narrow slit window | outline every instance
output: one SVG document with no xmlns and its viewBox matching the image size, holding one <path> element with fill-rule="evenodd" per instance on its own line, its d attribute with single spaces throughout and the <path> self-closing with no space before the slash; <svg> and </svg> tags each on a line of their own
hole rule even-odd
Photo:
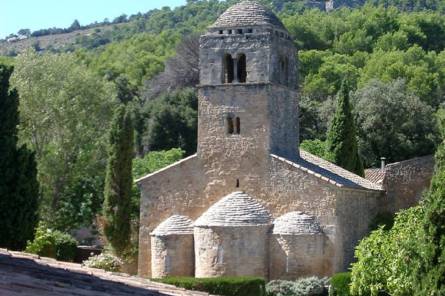
<svg viewBox="0 0 445 296">
<path fill-rule="evenodd" d="M 224 68 L 223 83 L 232 83 L 234 79 L 234 62 L 230 54 L 226 54 L 224 57 L 224 62 L 223 60 Z"/>
<path fill-rule="evenodd" d="M 281 58 L 280 56 L 280 83 L 286 85 L 288 84 L 289 76 L 289 59 L 286 57 L 282 56 Z"/>
<path fill-rule="evenodd" d="M 240 186 L 240 184 L 239 179 L 236 179 L 236 188 L 239 188 Z"/>
<path fill-rule="evenodd" d="M 240 83 L 245 83 L 247 79 L 247 70 L 246 55 L 244 54 L 240 54 L 239 56 L 238 54 L 237 68 L 237 72 L 238 78 Z"/>
<path fill-rule="evenodd" d="M 233 118 L 229 116 L 227 118 L 227 130 L 228 134 L 233 134 L 234 132 L 234 127 Z"/>
<path fill-rule="evenodd" d="M 238 117 L 236 117 L 236 134 L 240 134 L 240 118 Z"/>
</svg>

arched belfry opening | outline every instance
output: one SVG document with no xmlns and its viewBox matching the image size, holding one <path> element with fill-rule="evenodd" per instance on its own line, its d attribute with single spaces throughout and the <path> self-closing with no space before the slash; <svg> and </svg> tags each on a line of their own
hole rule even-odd
<svg viewBox="0 0 445 296">
<path fill-rule="evenodd" d="M 238 82 L 243 83 L 245 83 L 247 79 L 247 72 L 246 55 L 244 54 L 239 54 L 237 58 L 237 74 Z"/>
<path fill-rule="evenodd" d="M 224 71 L 223 79 L 223 83 L 232 83 L 234 79 L 234 61 L 231 55 L 229 54 L 225 54 L 223 59 Z"/>
</svg>

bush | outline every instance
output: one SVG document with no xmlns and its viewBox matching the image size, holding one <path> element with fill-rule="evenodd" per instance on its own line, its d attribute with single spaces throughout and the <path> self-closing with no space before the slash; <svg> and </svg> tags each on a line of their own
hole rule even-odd
<svg viewBox="0 0 445 296">
<path fill-rule="evenodd" d="M 178 277 L 169 277 L 162 279 L 154 279 L 156 281 L 177 286 L 190 290 L 194 290 L 206 292 L 217 295 L 226 296 L 265 296 L 265 283 L 264 279 L 255 277 L 228 277 L 206 278 Z"/>
<path fill-rule="evenodd" d="M 84 265 L 91 268 L 95 268 L 102 269 L 107 271 L 116 272 L 120 271 L 121 267 L 123 263 L 118 257 L 116 257 L 109 253 L 101 253 L 103 254 L 96 255 L 91 257 L 87 260 L 83 262 Z"/>
<path fill-rule="evenodd" d="M 295 295 L 293 290 L 295 283 L 296 282 L 281 280 L 276 280 L 269 282 L 266 286 L 266 295 L 269 296 L 291 296 Z"/>
<path fill-rule="evenodd" d="M 324 295 L 325 293 L 325 287 L 327 283 L 327 279 L 323 278 L 322 279 L 315 277 L 308 277 L 310 278 L 305 278 L 297 280 L 294 286 L 294 295 L 299 296 L 309 296 Z"/>
<path fill-rule="evenodd" d="M 344 272 L 342 273 L 338 273 L 333 276 L 330 281 L 331 286 L 330 291 L 330 295 L 333 296 L 348 296 L 350 295 L 349 288 L 350 290 L 351 277 L 351 273 L 349 272 Z"/>
<path fill-rule="evenodd" d="M 313 277 L 306 278 L 300 279 L 294 282 L 292 281 L 276 280 L 269 282 L 266 286 L 266 296 L 312 296 L 325 295 L 326 291 L 325 287 L 328 281 L 325 278 L 321 279 Z"/>
<path fill-rule="evenodd" d="M 77 241 L 70 235 L 56 230 L 52 230 L 41 225 L 37 228 L 34 241 L 28 243 L 26 248 L 26 252 L 32 253 L 41 256 L 54 258 L 58 260 L 65 261 L 73 261 L 76 253 Z"/>
</svg>

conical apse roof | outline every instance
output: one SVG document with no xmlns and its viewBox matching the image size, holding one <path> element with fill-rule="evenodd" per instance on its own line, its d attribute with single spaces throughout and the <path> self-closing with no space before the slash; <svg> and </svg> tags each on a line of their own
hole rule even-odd
<svg viewBox="0 0 445 296">
<path fill-rule="evenodd" d="M 176 215 L 171 216 L 171 217 L 159 224 L 151 234 L 151 235 L 160 236 L 180 234 L 193 234 L 193 221 L 188 218 L 189 217 L 184 216 Z"/>
<path fill-rule="evenodd" d="M 262 205 L 245 193 L 241 192 L 233 192 L 223 198 L 212 206 L 195 222 L 194 226 L 241 226 L 264 225 L 270 223 L 270 214 Z"/>
<path fill-rule="evenodd" d="M 274 222 L 273 234 L 293 235 L 306 234 L 314 234 L 321 233 L 322 231 L 319 224 L 314 216 L 311 216 L 298 211 L 288 213 L 276 219 Z"/>
<path fill-rule="evenodd" d="M 250 0 L 246 0 L 239 3 L 231 7 L 223 13 L 211 27 L 212 28 L 235 27 L 255 26 L 268 25 L 272 25 L 281 29 L 286 30 L 283 24 L 274 13 L 262 5 L 254 1 Z"/>
</svg>

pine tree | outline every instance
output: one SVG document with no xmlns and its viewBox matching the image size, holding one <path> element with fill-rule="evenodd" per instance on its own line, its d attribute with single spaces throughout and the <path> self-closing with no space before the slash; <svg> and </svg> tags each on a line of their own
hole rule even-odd
<svg viewBox="0 0 445 296">
<path fill-rule="evenodd" d="M 122 255 L 129 245 L 130 239 L 130 207 L 131 203 L 132 177 L 133 139 L 133 125 L 130 111 L 124 106 L 119 106 L 114 116 L 110 132 L 109 141 L 109 156 L 108 161 L 104 195 L 105 195 L 104 206 L 103 208 L 105 221 L 104 226 L 104 232 L 116 255 Z"/>
<path fill-rule="evenodd" d="M 417 277 L 415 281 L 416 295 L 445 295 L 445 120 L 442 124 L 441 129 L 443 140 L 436 153 L 435 157 L 436 163 L 435 174 L 432 180 L 430 189 L 426 195 L 423 204 L 425 215 L 423 219 L 423 230 L 425 237 L 421 239 L 421 242 L 418 247 L 421 251 L 422 256 L 420 265 L 420 269 L 417 273 Z"/>
<path fill-rule="evenodd" d="M 21 250 L 26 246 L 26 242 L 33 239 L 36 225 L 38 220 L 37 212 L 38 208 L 39 186 L 37 179 L 37 171 L 34 154 L 24 146 L 17 148 L 17 127 L 19 123 L 18 107 L 19 103 L 18 95 L 15 90 L 10 90 L 9 81 L 13 68 L 0 64 L 0 158 L 0 247 Z"/>
<path fill-rule="evenodd" d="M 364 176 L 363 164 L 359 156 L 355 125 L 350 104 L 349 93 L 349 88 L 347 82 L 343 81 L 341 88 L 337 96 L 337 106 L 335 114 L 327 136 L 326 149 L 326 158 L 338 165 L 361 176 Z"/>
</svg>

